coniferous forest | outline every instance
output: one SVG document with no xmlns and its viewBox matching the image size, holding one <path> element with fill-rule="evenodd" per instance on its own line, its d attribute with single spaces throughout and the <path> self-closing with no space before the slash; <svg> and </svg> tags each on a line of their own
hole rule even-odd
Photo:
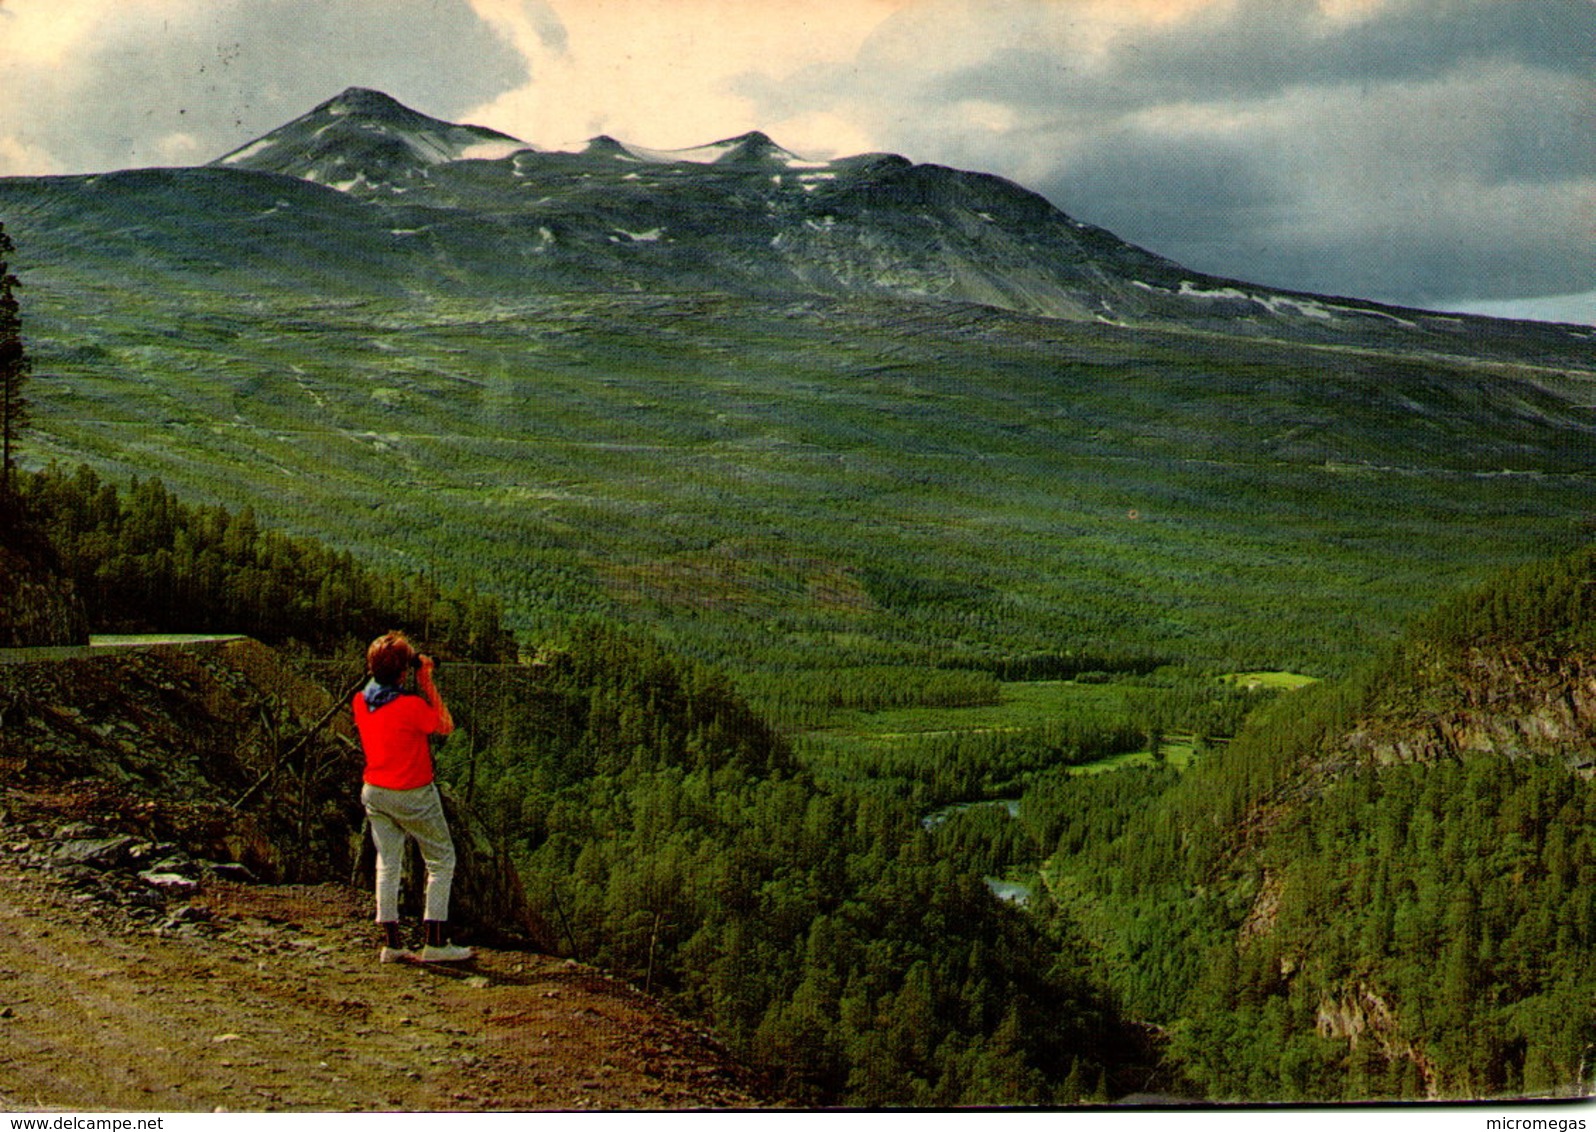
<svg viewBox="0 0 1596 1132">
<path fill-rule="evenodd" d="M 582 619 L 537 644 L 539 663 L 446 684 L 461 730 L 440 752 L 440 772 L 516 863 L 554 949 L 614 971 L 698 1017 L 802 1104 L 909 1106 L 1077 1104 L 1148 1092 L 1256 1101 L 1568 1094 L 1585 1079 L 1596 1033 L 1596 858 L 1587 695 L 1596 552 L 1584 551 L 1520 568 L 1440 603 L 1398 643 L 1344 679 L 1293 687 L 1142 660 L 1095 658 L 1054 680 L 1015 681 L 988 668 L 934 670 L 866 704 L 847 680 L 813 681 L 761 711 L 725 673 L 611 621 Z M 513 662 L 517 649 L 490 597 L 374 570 L 318 543 L 262 529 L 249 512 L 183 504 L 154 479 L 119 487 L 88 471 L 51 468 L 21 478 L 21 499 L 87 602 L 96 630 L 246 630 L 310 656 L 347 653 L 376 625 L 405 624 L 446 656 Z M 814 718 L 899 720 L 985 710 L 1024 689 L 1046 691 L 1045 719 L 1004 729 L 894 733 L 811 727 Z"/>
<path fill-rule="evenodd" d="M 297 643 L 326 653 L 363 639 L 373 624 L 413 625 L 425 637 L 447 642 L 463 656 L 481 660 L 513 659 L 515 644 L 503 627 L 499 602 L 459 587 L 442 588 L 430 577 L 405 578 L 368 569 L 347 552 L 336 552 L 314 540 L 290 537 L 258 525 L 253 510 L 185 505 L 153 477 L 120 488 L 81 464 L 71 475 L 53 465 L 20 479 L 19 494 L 27 515 L 46 531 L 64 573 L 94 614 L 96 632 L 239 632 L 272 644 Z"/>
</svg>

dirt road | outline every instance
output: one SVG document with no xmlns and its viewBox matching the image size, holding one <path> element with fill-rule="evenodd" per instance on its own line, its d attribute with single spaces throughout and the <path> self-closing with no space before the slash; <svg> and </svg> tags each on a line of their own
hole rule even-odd
<svg viewBox="0 0 1596 1132">
<path fill-rule="evenodd" d="M 359 895 L 340 886 L 276 887 L 209 880 L 186 897 L 183 923 L 155 926 L 123 922 L 67 880 L 21 863 L 25 846 L 0 844 L 0 1105 L 10 1110 L 127 1111 L 613 1110 L 759 1107 L 752 1077 L 706 1036 L 667 1014 L 658 1004 L 599 972 L 543 955 L 488 951 L 460 969 L 377 964 L 375 938 Z"/>
</svg>

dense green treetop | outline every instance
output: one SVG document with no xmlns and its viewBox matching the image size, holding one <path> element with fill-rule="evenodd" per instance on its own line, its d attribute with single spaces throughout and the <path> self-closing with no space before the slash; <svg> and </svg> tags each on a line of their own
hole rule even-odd
<svg viewBox="0 0 1596 1132">
<path fill-rule="evenodd" d="M 491 660 L 515 657 L 514 643 L 504 629 L 498 603 L 464 588 L 444 588 L 432 576 L 403 577 L 366 568 L 349 553 L 261 527 L 251 507 L 239 510 L 184 504 L 157 479 L 135 480 L 123 491 L 83 465 L 70 474 L 54 465 L 21 477 L 20 498 L 32 521 L 52 543 L 66 574 L 83 598 L 95 632 L 238 632 L 274 644 L 295 641 L 323 650 L 365 641 L 391 627 L 402 627 L 457 654 Z"/>
<path fill-rule="evenodd" d="M 15 246 L 0 223 L 0 500 L 13 495 L 17 455 L 21 432 L 29 422 L 29 403 L 24 394 L 24 387 L 32 369 L 32 363 L 26 352 L 21 330 L 20 304 L 16 294 L 21 282 L 11 271 L 6 257 L 15 251 Z"/>
</svg>

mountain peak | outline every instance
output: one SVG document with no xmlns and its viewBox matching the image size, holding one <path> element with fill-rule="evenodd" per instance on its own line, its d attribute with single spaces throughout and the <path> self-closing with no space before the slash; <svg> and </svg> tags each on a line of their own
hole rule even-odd
<svg viewBox="0 0 1596 1132">
<path fill-rule="evenodd" d="M 775 163 L 786 165 L 801 162 L 801 158 L 782 147 L 762 131 L 755 130 L 713 144 L 712 148 L 725 150 L 716 160 L 717 164 Z"/>
<path fill-rule="evenodd" d="M 432 166 L 463 160 L 497 159 L 532 147 L 513 137 L 484 127 L 451 123 L 417 112 L 381 91 L 351 86 L 303 116 L 218 159 L 212 164 L 287 175 L 348 191 L 382 190 L 425 177 Z"/>
<path fill-rule="evenodd" d="M 618 160 L 658 164 L 684 164 L 746 166 L 771 165 L 789 168 L 822 168 L 828 163 L 808 161 L 782 147 L 765 134 L 757 130 L 704 145 L 684 149 L 660 150 L 634 145 L 607 135 L 592 137 L 581 152 L 587 157 L 610 157 Z"/>
<path fill-rule="evenodd" d="M 351 86 L 335 97 L 324 102 L 315 108 L 312 113 L 323 113 L 339 117 L 353 114 L 380 117 L 424 117 L 384 92 L 368 88 Z"/>
<path fill-rule="evenodd" d="M 629 147 L 611 135 L 604 134 L 590 138 L 581 152 L 586 156 L 597 157 L 613 157 L 624 160 L 639 160 Z"/>
<path fill-rule="evenodd" d="M 715 144 L 726 145 L 738 145 L 753 148 L 780 148 L 768 135 L 759 130 L 753 130 L 732 138 L 723 140 Z"/>
</svg>

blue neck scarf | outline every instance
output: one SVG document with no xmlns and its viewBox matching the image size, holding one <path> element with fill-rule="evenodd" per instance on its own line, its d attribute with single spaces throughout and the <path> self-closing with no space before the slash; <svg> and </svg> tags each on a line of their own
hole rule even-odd
<svg viewBox="0 0 1596 1132">
<path fill-rule="evenodd" d="M 362 691 L 369 711 L 374 711 L 404 694 L 403 688 L 398 685 L 381 684 L 373 677 Z"/>
</svg>

